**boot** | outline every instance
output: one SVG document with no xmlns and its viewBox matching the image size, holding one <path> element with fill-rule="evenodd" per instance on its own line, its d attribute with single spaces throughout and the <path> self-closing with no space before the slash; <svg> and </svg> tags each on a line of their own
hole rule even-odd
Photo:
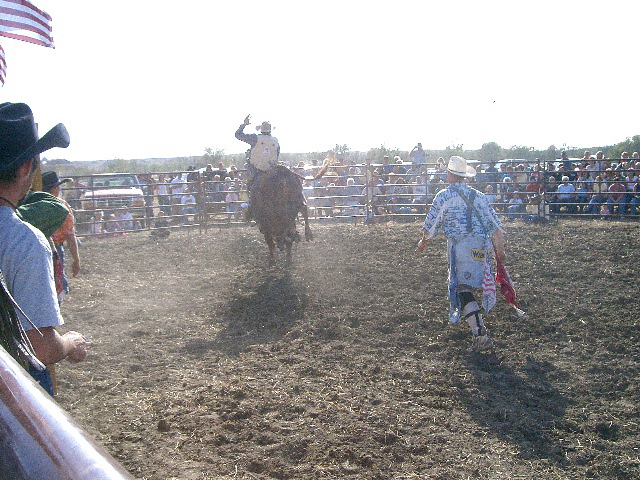
<svg viewBox="0 0 640 480">
<path fill-rule="evenodd" d="M 494 344 L 487 331 L 482 318 L 482 310 L 477 303 L 476 301 L 466 304 L 462 312 L 462 317 L 466 320 L 470 327 L 472 332 L 473 338 L 471 347 L 467 350 L 470 352 L 478 353 L 493 349 L 494 348 Z"/>
<path fill-rule="evenodd" d="M 468 351 L 474 353 L 478 353 L 485 352 L 494 348 L 494 344 L 492 340 L 488 334 L 483 335 L 477 335 L 473 337 L 472 344 Z"/>
</svg>

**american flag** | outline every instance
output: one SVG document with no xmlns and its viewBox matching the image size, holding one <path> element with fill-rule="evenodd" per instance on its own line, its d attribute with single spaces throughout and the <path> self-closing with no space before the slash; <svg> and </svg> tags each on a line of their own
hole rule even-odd
<svg viewBox="0 0 640 480">
<path fill-rule="evenodd" d="M 52 19 L 47 13 L 37 8 L 29 0 L 0 0 L 0 36 L 4 36 L 10 38 L 20 40 L 47 47 L 54 47 L 51 24 Z"/>
<path fill-rule="evenodd" d="M 483 280 L 482 284 L 483 300 L 483 308 L 487 314 L 495 305 L 496 303 L 496 285 L 490 265 L 488 259 L 485 263 Z"/>
<path fill-rule="evenodd" d="M 0 81 L 4 86 L 6 75 L 6 65 L 5 54 L 4 50 L 1 45 L 0 48 Z"/>
<path fill-rule="evenodd" d="M 512 281 L 503 263 L 499 261 L 496 254 L 496 282 L 500 287 L 501 294 L 503 295 L 507 303 L 514 307 L 518 316 L 523 317 L 526 313 L 518 307 L 517 299 L 515 289 Z"/>
</svg>

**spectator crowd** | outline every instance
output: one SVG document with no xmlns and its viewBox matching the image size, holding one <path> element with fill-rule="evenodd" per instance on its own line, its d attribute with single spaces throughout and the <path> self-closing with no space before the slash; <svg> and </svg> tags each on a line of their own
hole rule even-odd
<svg viewBox="0 0 640 480">
<path fill-rule="evenodd" d="M 587 150 L 582 159 L 571 159 L 563 152 L 561 159 L 549 161 L 506 160 L 479 164 L 477 177 L 470 182 L 488 196 L 497 211 L 511 219 L 539 214 L 542 204 L 552 214 L 579 214 L 609 218 L 637 216 L 640 202 L 638 191 L 639 154 L 622 153 L 622 159 L 606 159 L 601 151 L 593 155 Z M 423 151 L 415 146 L 408 158 L 384 156 L 380 163 L 367 165 L 337 161 L 322 178 L 311 180 L 321 167 L 318 162 L 300 163 L 290 168 L 304 178 L 303 189 L 312 217 L 363 218 L 385 215 L 409 221 L 425 213 L 436 193 L 446 187 L 445 160 L 441 157 L 429 164 Z M 146 206 L 136 209 L 121 207 L 108 212 L 96 209 L 85 230 L 96 235 L 116 235 L 145 228 L 153 228 L 156 221 L 175 227 L 216 221 L 242 221 L 248 203 L 246 171 L 234 165 L 228 168 L 221 162 L 215 168 L 210 164 L 198 171 L 192 166 L 185 172 L 138 175 Z M 67 187 L 70 202 L 79 201 L 83 181 L 77 178 L 72 187 Z"/>
</svg>

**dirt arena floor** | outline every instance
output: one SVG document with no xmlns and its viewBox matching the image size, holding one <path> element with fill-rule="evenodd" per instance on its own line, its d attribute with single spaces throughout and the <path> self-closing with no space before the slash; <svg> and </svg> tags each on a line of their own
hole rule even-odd
<svg viewBox="0 0 640 480">
<path fill-rule="evenodd" d="M 87 362 L 74 366 L 64 363 L 58 367 L 59 403 L 137 479 L 525 479 L 640 479 L 640 337 L 639 286 L 640 238 L 638 223 L 564 221 L 545 227 L 507 223 L 509 268 L 527 317 L 520 320 L 502 298 L 486 320 L 498 347 L 495 355 L 466 354 L 470 338 L 467 326 L 448 326 L 445 238 L 439 235 L 425 255 L 415 254 L 419 224 L 347 225 L 314 224 L 316 241 L 295 245 L 293 266 L 267 266 L 266 249 L 256 228 L 179 232 L 160 242 L 144 233 L 109 239 L 84 239 L 81 249 L 83 273 L 71 281 L 72 293 L 62 305 L 68 328 L 84 332 L 93 342 Z"/>
</svg>

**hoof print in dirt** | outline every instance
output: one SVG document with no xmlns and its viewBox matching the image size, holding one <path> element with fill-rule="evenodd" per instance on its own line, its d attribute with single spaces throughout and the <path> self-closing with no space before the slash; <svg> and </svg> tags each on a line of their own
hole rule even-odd
<svg viewBox="0 0 640 480">
<path fill-rule="evenodd" d="M 162 419 L 158 422 L 157 427 L 158 431 L 161 432 L 165 433 L 170 431 L 171 430 L 171 426 L 169 422 L 165 419 Z"/>
<path fill-rule="evenodd" d="M 599 437 L 605 440 L 617 440 L 619 435 L 619 426 L 612 422 L 600 422 L 595 425 L 595 430 Z"/>
</svg>

